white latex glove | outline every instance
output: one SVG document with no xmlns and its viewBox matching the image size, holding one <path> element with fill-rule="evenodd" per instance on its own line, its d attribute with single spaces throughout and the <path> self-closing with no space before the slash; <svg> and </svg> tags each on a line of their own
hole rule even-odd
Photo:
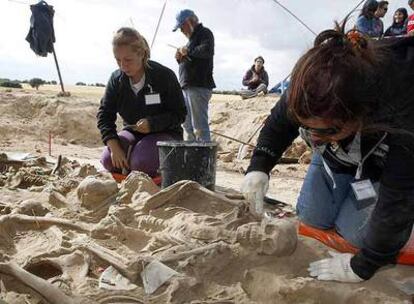
<svg viewBox="0 0 414 304">
<path fill-rule="evenodd" d="M 328 258 L 314 262 L 310 263 L 308 270 L 310 272 L 310 276 L 315 277 L 319 280 L 326 281 L 334 281 L 355 283 L 365 281 L 354 273 L 350 265 L 350 261 L 353 255 L 349 253 L 336 253 L 330 251 L 331 258 Z"/>
<path fill-rule="evenodd" d="M 263 172 L 259 171 L 252 171 L 247 173 L 244 179 L 241 187 L 241 191 L 244 195 L 247 201 L 250 202 L 250 211 L 254 214 L 258 215 L 263 213 L 264 197 L 268 189 L 269 185 L 269 178 L 267 174 Z"/>
</svg>

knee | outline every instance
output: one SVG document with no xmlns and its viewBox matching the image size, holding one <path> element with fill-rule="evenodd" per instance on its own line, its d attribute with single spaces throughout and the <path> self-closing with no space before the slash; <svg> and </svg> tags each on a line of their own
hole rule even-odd
<svg viewBox="0 0 414 304">
<path fill-rule="evenodd" d="M 300 221 L 306 224 L 315 228 L 324 230 L 331 229 L 335 226 L 335 217 L 336 219 L 335 209 L 332 202 L 327 197 L 323 196 L 316 196 L 308 191 L 302 187 L 301 192 L 298 199 L 296 207 L 297 215 Z"/>
<path fill-rule="evenodd" d="M 124 130 L 120 132 L 119 131 L 118 135 L 121 145 L 124 150 L 127 150 L 128 147 L 132 145 L 135 145 L 137 141 L 134 134 L 126 130 Z"/>
<path fill-rule="evenodd" d="M 302 208 L 298 206 L 297 209 L 297 213 L 299 220 L 305 224 L 317 229 L 326 230 L 328 230 L 334 228 L 334 222 L 331 220 L 327 218 L 322 216 L 316 212 L 312 212 L 308 209 L 302 209 Z"/>
<path fill-rule="evenodd" d="M 167 134 L 159 134 L 155 135 L 148 135 L 136 144 L 131 154 L 130 160 L 130 164 L 131 170 L 135 170 L 139 171 L 144 172 L 153 177 L 157 175 L 159 166 L 159 156 L 158 152 L 157 141 L 164 141 L 173 140 L 173 137 Z"/>
<path fill-rule="evenodd" d="M 130 164 L 131 170 L 133 170 L 143 172 L 147 174 L 152 177 L 156 176 L 158 172 L 157 173 L 159 166 L 159 160 L 158 155 L 141 155 L 137 156 L 133 157 L 135 158 L 131 158 Z"/>
</svg>

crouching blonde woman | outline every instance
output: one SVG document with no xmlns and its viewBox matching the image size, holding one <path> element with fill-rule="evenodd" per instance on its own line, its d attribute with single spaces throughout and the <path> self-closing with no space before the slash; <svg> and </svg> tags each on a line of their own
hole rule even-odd
<svg viewBox="0 0 414 304">
<path fill-rule="evenodd" d="M 119 173 L 126 170 L 136 170 L 144 172 L 153 177 L 157 174 L 159 160 L 156 141 L 181 140 L 183 132 L 181 126 L 185 119 L 186 111 L 184 100 L 180 86 L 174 72 L 168 68 L 154 61 L 149 60 L 150 50 L 145 38 L 134 29 L 125 27 L 118 30 L 114 35 L 112 43 L 114 56 L 119 68 L 112 73 L 109 80 L 97 114 L 97 125 L 100 131 L 103 141 L 106 146 L 102 155 L 101 162 L 107 171 Z M 116 126 L 117 113 L 123 120 L 123 128 L 118 134 Z"/>
</svg>

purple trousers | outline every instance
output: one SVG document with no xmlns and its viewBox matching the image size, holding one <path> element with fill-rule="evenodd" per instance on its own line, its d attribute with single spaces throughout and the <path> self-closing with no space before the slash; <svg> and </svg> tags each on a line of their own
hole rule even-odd
<svg viewBox="0 0 414 304">
<path fill-rule="evenodd" d="M 155 133 L 146 135 L 141 138 L 126 130 L 124 130 L 118 133 L 118 135 L 123 149 L 126 154 L 130 145 L 132 148 L 128 162 L 129 164 L 130 170 L 140 171 L 146 173 L 150 176 L 153 177 L 157 175 L 157 171 L 159 167 L 159 158 L 158 149 L 156 143 L 159 141 L 164 141 L 175 140 L 172 135 L 165 133 Z M 101 159 L 101 163 L 107 171 L 121 173 L 121 169 L 113 167 L 111 157 L 111 152 L 109 147 L 105 147 Z"/>
</svg>

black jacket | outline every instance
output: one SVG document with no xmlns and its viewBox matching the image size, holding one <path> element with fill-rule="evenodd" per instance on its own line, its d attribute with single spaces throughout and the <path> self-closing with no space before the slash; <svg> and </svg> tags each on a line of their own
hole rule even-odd
<svg viewBox="0 0 414 304">
<path fill-rule="evenodd" d="M 367 234 L 363 248 L 351 259 L 351 267 L 361 278 L 368 279 L 375 273 L 377 269 L 389 263 L 394 263 L 399 252 L 408 239 L 414 222 L 414 87 L 411 83 L 414 75 L 414 62 L 411 49 L 414 48 L 414 38 L 400 40 L 389 49 L 400 58 L 390 70 L 394 73 L 384 73 L 384 77 L 392 77 L 396 85 L 390 90 L 378 90 L 385 100 L 384 107 L 380 107 L 373 112 L 373 117 L 378 117 L 379 123 L 382 118 L 386 119 L 385 123 L 392 121 L 397 130 L 389 131 L 383 142 L 388 148 L 388 153 L 372 153 L 364 163 L 362 177 L 371 179 L 380 183 L 378 201 L 371 217 Z M 261 171 L 268 173 L 274 167 L 284 151 L 299 134 L 298 130 L 299 126 L 287 114 L 288 102 L 285 94 L 272 110 L 260 134 L 248 171 Z M 355 174 L 356 167 L 344 166 L 340 161 L 336 161 L 329 149 L 322 155 L 333 172 Z M 361 134 L 361 152 L 363 158 L 379 139 L 383 137 L 384 131 Z M 402 129 L 412 134 L 398 132 L 398 126 Z"/>
<path fill-rule="evenodd" d="M 199 87 L 211 89 L 215 88 L 215 83 L 213 77 L 213 67 L 214 45 L 214 37 L 212 32 L 201 24 L 198 24 L 195 28 L 187 44 L 188 52 L 188 59 L 179 60 L 179 77 L 181 88 L 192 87 Z"/>
<path fill-rule="evenodd" d="M 114 71 L 109 80 L 97 114 L 97 125 L 101 133 L 103 142 L 106 144 L 108 140 L 113 138 L 118 139 L 115 122 L 118 112 L 121 116 L 125 125 L 131 125 L 136 123 L 140 119 L 147 118 L 149 121 L 151 133 L 160 132 L 165 132 L 169 133 L 178 139 L 182 138 L 182 132 L 181 123 L 185 121 L 186 110 L 182 92 L 174 72 L 166 67 L 154 61 L 149 61 L 149 66 L 145 70 L 145 83 L 143 88 L 135 95 L 131 88 L 128 76 L 119 70 Z M 157 104 L 146 105 L 145 96 L 151 93 L 159 93 L 161 102 Z M 136 133 L 138 136 L 143 134 Z"/>
<path fill-rule="evenodd" d="M 269 84 L 269 79 L 267 71 L 263 67 L 258 74 L 255 69 L 255 68 L 254 64 L 245 74 L 243 78 L 242 83 L 244 86 L 247 86 L 249 90 L 254 90 L 262 83 L 266 85 L 266 88 Z M 257 74 L 259 78 L 256 82 L 251 82 L 249 81 L 253 78 L 254 74 Z"/>
<path fill-rule="evenodd" d="M 40 1 L 39 3 L 30 6 L 32 13 L 31 17 L 30 22 L 31 23 L 29 32 L 26 37 L 26 39 L 30 44 L 31 49 L 38 55 L 41 56 L 46 57 L 47 53 L 51 53 L 53 50 L 53 44 L 55 41 L 55 36 L 54 32 L 53 21 L 54 11 L 53 6 L 48 5 L 45 1 Z"/>
</svg>

